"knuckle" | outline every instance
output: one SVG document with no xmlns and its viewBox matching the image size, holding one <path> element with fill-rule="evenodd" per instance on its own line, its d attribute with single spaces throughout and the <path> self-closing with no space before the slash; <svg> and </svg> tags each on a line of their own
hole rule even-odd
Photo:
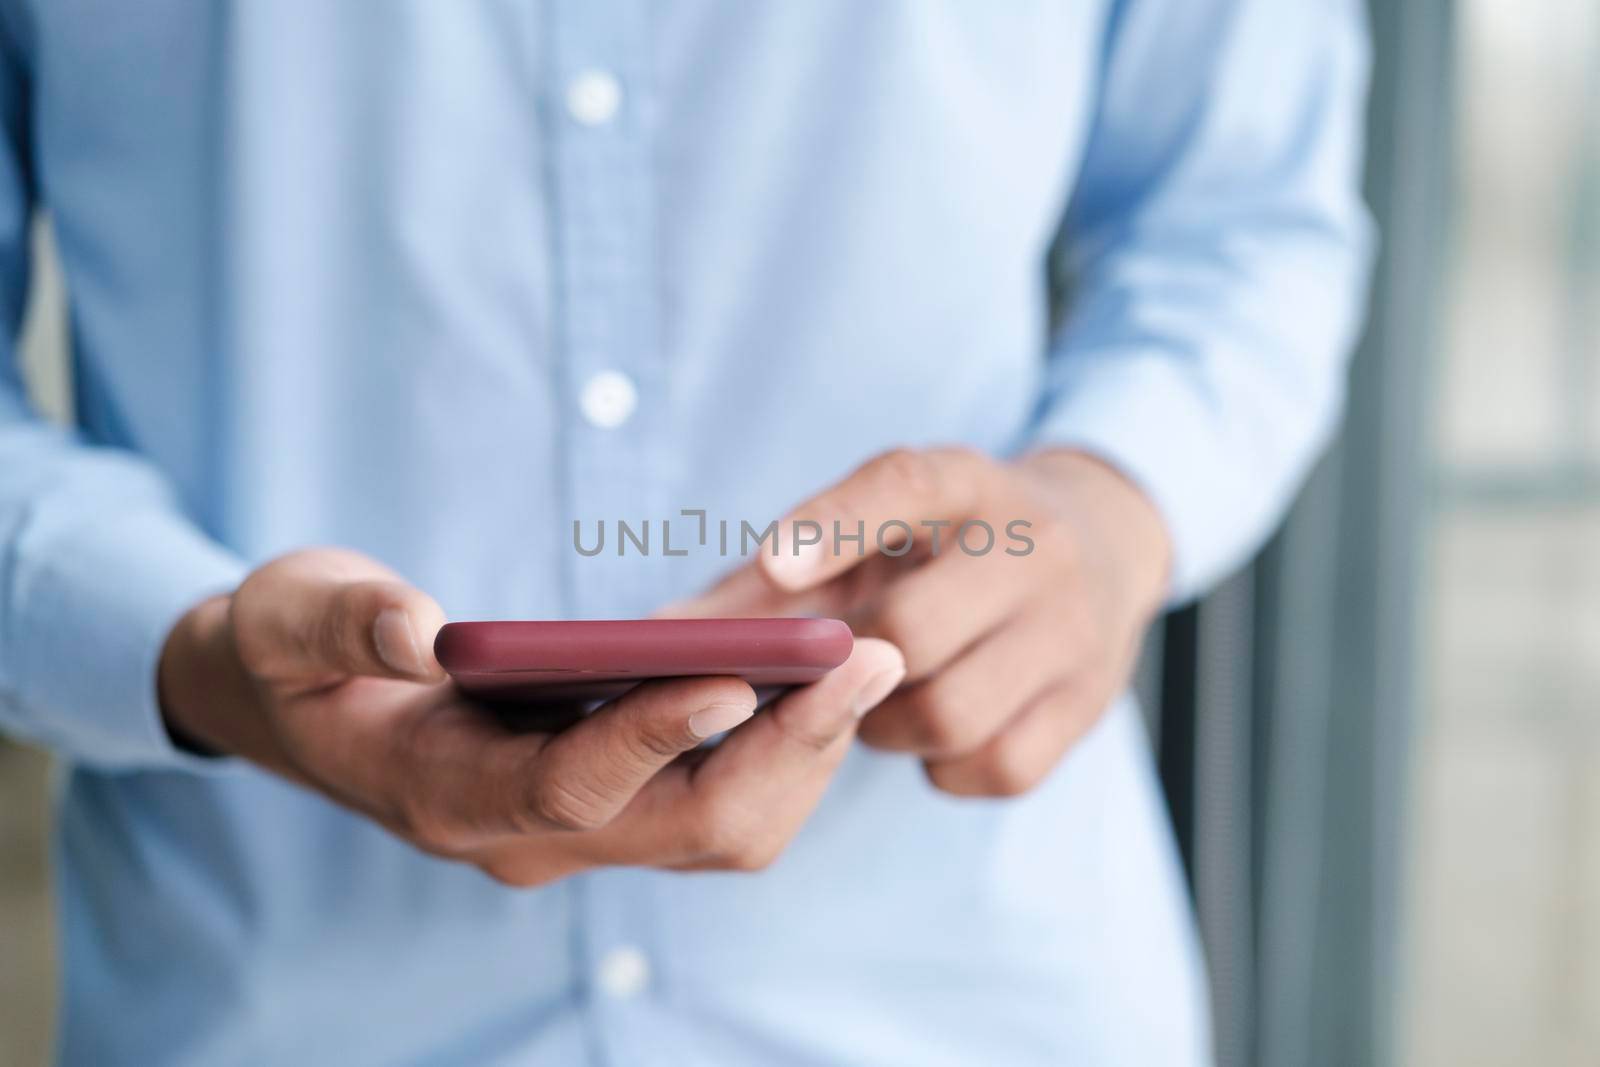
<svg viewBox="0 0 1600 1067">
<path fill-rule="evenodd" d="M 879 455 L 868 463 L 867 470 L 873 478 L 902 485 L 918 493 L 930 493 L 938 487 L 938 474 L 936 466 L 930 455 L 910 448 L 896 448 Z"/>
<path fill-rule="evenodd" d="M 401 834 L 415 846 L 424 851 L 436 855 L 445 855 L 451 852 L 457 839 L 454 829 L 429 806 L 417 800 L 409 799 L 401 801 L 396 817 Z"/>
<path fill-rule="evenodd" d="M 257 678 L 269 675 L 280 665 L 283 657 L 283 650 L 267 622 L 268 610 L 260 585 L 261 579 L 253 573 L 239 586 L 230 599 L 227 615 L 227 623 L 231 632 L 234 651 L 246 673 Z"/>
<path fill-rule="evenodd" d="M 766 870 L 775 862 L 781 852 L 779 848 L 766 843 L 748 845 L 729 858 L 725 865 L 728 869 L 748 873 L 754 873 Z"/>
<path fill-rule="evenodd" d="M 723 866 L 735 863 L 747 850 L 753 840 L 752 821 L 748 812 L 742 805 L 726 800 L 716 800 L 704 804 L 691 825 L 690 836 L 690 848 L 697 855 L 709 858 Z"/>
<path fill-rule="evenodd" d="M 911 724 L 922 747 L 928 751 L 938 753 L 960 753 L 973 747 L 976 741 L 968 712 L 969 705 L 947 685 L 932 683 L 920 687 L 911 703 Z"/>
<path fill-rule="evenodd" d="M 795 716 L 784 713 L 786 709 L 780 707 L 773 711 L 773 721 L 785 738 L 811 753 L 820 754 L 829 750 L 840 738 L 843 732 L 848 729 L 848 724 L 840 721 L 822 722 L 810 717 L 797 721 Z"/>
<path fill-rule="evenodd" d="M 366 651 L 370 636 L 370 620 L 375 614 L 368 591 L 360 585 L 349 585 L 340 589 L 332 599 L 329 610 L 320 619 L 315 638 L 324 650 L 346 663 L 359 660 Z"/>
<path fill-rule="evenodd" d="M 520 864 L 501 860 L 495 860 L 479 864 L 480 869 L 491 879 L 504 887 L 522 889 L 535 887 L 541 883 L 541 879 L 531 870 Z"/>
<path fill-rule="evenodd" d="M 1015 797 L 1026 793 L 1036 786 L 1042 777 L 1042 771 L 1028 755 L 1010 746 L 1002 746 L 980 765 L 978 776 L 979 785 L 985 795 L 1000 797 Z"/>
<path fill-rule="evenodd" d="M 233 614 L 233 644 L 240 664 L 248 675 L 259 679 L 273 674 L 281 663 L 280 651 L 275 642 L 269 639 L 258 626 L 252 625 L 247 615 L 240 615 L 236 609 Z"/>
<path fill-rule="evenodd" d="M 653 764 L 674 758 L 683 752 L 687 747 L 678 735 L 661 725 L 653 725 L 641 730 L 631 731 L 625 735 L 624 744 L 633 763 Z"/>
<path fill-rule="evenodd" d="M 980 796 L 979 791 L 969 786 L 967 777 L 959 769 L 943 763 L 925 762 L 923 767 L 926 778 L 937 790 L 954 796 L 963 797 Z"/>
<path fill-rule="evenodd" d="M 926 773 L 931 783 L 940 791 L 956 796 L 978 798 L 1013 798 L 1029 791 L 1036 782 L 1016 771 L 1004 769 L 985 763 L 975 766 L 964 762 L 959 764 L 934 764 L 927 766 Z"/>
<path fill-rule="evenodd" d="M 856 734 L 857 738 L 868 747 L 893 752 L 915 752 L 918 746 L 914 743 L 908 722 L 910 713 L 908 704 L 898 699 L 872 710 L 861 722 Z"/>
<path fill-rule="evenodd" d="M 247 574 L 232 594 L 235 609 L 241 611 L 252 610 L 270 595 L 270 591 L 277 579 L 277 570 L 282 566 L 278 560 L 263 565 Z"/>
<path fill-rule="evenodd" d="M 981 450 L 967 444 L 955 444 L 939 448 L 936 453 L 939 458 L 959 468 L 970 471 L 991 464 L 992 460 Z"/>
<path fill-rule="evenodd" d="M 527 805 L 528 813 L 539 828 L 578 832 L 593 831 L 603 826 L 610 820 L 607 806 L 597 797 L 587 791 L 575 788 L 554 778 L 547 778 L 539 781 L 530 789 Z"/>
<path fill-rule="evenodd" d="M 1061 574 L 1075 575 L 1082 567 L 1082 551 L 1076 531 L 1069 520 L 1059 515 L 1051 515 L 1040 519 L 1035 519 L 1029 532 L 1036 545 L 1043 546 L 1043 560 L 1057 569 Z"/>
<path fill-rule="evenodd" d="M 1062 606 L 1059 623 L 1056 628 L 1058 647 L 1070 651 L 1070 664 L 1078 670 L 1092 671 L 1098 669 L 1107 659 L 1108 645 L 1103 623 L 1093 618 L 1079 604 L 1067 604 Z"/>
<path fill-rule="evenodd" d="M 892 590 L 884 599 L 876 614 L 874 632 L 895 646 L 903 656 L 909 678 L 916 678 L 924 675 L 933 668 L 937 652 L 927 624 L 929 615 L 912 597 Z"/>
</svg>

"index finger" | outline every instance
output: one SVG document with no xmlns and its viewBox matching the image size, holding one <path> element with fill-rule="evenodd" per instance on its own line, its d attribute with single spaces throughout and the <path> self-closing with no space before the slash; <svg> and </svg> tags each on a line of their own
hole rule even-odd
<svg viewBox="0 0 1600 1067">
<path fill-rule="evenodd" d="M 982 471 L 987 461 L 977 454 L 963 449 L 912 450 L 896 449 L 871 459 L 842 481 L 797 507 L 781 522 L 773 554 L 760 556 L 758 565 L 768 580 L 784 590 L 799 591 L 819 586 L 876 554 L 896 556 L 908 553 L 918 540 L 955 537 L 955 524 L 973 515 L 983 484 Z"/>
</svg>

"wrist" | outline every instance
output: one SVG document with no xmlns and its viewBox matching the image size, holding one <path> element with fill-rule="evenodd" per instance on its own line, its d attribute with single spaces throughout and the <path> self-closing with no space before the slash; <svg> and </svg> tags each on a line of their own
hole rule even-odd
<svg viewBox="0 0 1600 1067">
<path fill-rule="evenodd" d="M 1103 551 L 1112 557 L 1136 609 L 1144 619 L 1157 615 L 1165 602 L 1171 577 L 1173 546 L 1165 521 L 1149 497 L 1114 466 L 1089 453 L 1065 448 L 1039 451 L 1024 457 L 1019 464 L 1023 470 L 1046 485 L 1052 496 L 1076 522 L 1098 528 L 1102 534 L 1096 539 Z"/>
<path fill-rule="evenodd" d="M 206 755 L 238 754 L 240 750 L 227 723 L 243 718 L 241 703 L 248 699 L 249 687 L 233 648 L 228 616 L 230 597 L 217 595 L 198 604 L 183 615 L 165 640 L 156 675 L 158 699 L 165 726 L 176 745 Z"/>
</svg>

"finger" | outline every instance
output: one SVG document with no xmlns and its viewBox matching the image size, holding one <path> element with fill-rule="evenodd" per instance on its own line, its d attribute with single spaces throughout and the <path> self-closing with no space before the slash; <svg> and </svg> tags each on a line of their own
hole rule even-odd
<svg viewBox="0 0 1600 1067">
<path fill-rule="evenodd" d="M 642 788 L 632 807 L 603 831 L 574 840 L 586 863 L 692 867 L 754 868 L 765 865 L 780 851 L 814 807 L 849 746 L 857 719 L 897 683 L 903 669 L 899 652 L 882 641 L 858 641 L 850 659 L 813 685 L 795 690 L 733 732 L 700 762 L 671 768 Z"/>
<path fill-rule="evenodd" d="M 776 702 L 766 713 L 726 739 L 697 770 L 694 787 L 705 792 L 760 787 L 769 792 L 782 792 L 789 782 L 805 777 L 821 754 L 852 735 L 858 720 L 892 691 L 904 675 L 903 656 L 889 643 L 872 639 L 856 642 L 849 660 L 814 684 L 793 691 Z"/>
<path fill-rule="evenodd" d="M 316 682 L 351 676 L 388 677 L 419 681 L 440 681 L 445 675 L 433 655 L 433 641 L 446 616 L 433 598 L 404 582 L 382 565 L 352 552 L 318 549 L 294 553 L 259 568 L 235 592 L 230 607 L 230 618 L 241 657 L 255 676 L 272 681 Z"/>
<path fill-rule="evenodd" d="M 924 764 L 929 779 L 939 790 L 959 796 L 984 797 L 1011 797 L 1030 791 L 1047 777 L 1069 749 L 1091 729 L 1103 713 L 1111 697 L 1103 687 L 1068 683 L 1046 692 L 977 750 L 952 759 L 928 759 Z"/>
<path fill-rule="evenodd" d="M 511 839 L 481 848 L 457 857 L 474 863 L 495 881 L 512 888 L 531 888 L 555 882 L 596 866 L 595 862 L 585 859 L 573 845 L 574 837 L 549 839 L 531 838 Z"/>
<path fill-rule="evenodd" d="M 735 618 L 795 616 L 841 616 L 874 599 L 886 588 L 923 561 L 920 554 L 901 557 L 874 556 L 835 579 L 814 588 L 793 592 L 775 586 L 765 574 L 759 562 L 753 561 L 732 571 L 710 588 L 694 597 L 668 604 L 657 611 L 657 618 Z"/>
<path fill-rule="evenodd" d="M 757 698 L 749 685 L 736 678 L 683 678 L 642 684 L 546 742 L 529 767 L 511 767 L 511 773 L 526 780 L 519 808 L 510 813 L 514 829 L 593 830 L 608 824 L 633 798 L 641 787 L 672 761 L 710 737 L 734 728 L 752 716 Z"/>
<path fill-rule="evenodd" d="M 383 817 L 410 839 L 433 851 L 458 855 L 511 836 L 550 836 L 551 831 L 588 829 L 607 823 L 656 772 L 709 736 L 748 716 L 755 703 L 751 688 L 735 678 L 698 678 L 644 683 L 559 734 L 515 733 L 445 689 L 422 690 L 410 713 L 333 715 L 312 760 L 325 770 L 321 778 L 348 786 L 352 802 Z M 392 682 L 357 680 L 350 686 L 386 686 Z"/>
<path fill-rule="evenodd" d="M 1069 674 L 1070 654 L 1059 639 L 1059 630 L 1044 613 L 1036 612 L 1014 623 L 991 631 L 942 670 L 918 684 L 903 687 L 889 697 L 863 721 L 858 734 L 864 743 L 880 749 L 908 752 L 931 758 L 950 758 L 979 749 L 1040 694 Z"/>
<path fill-rule="evenodd" d="M 921 451 L 895 450 L 874 458 L 839 483 L 798 507 L 780 523 L 777 553 L 760 556 L 758 562 L 769 580 L 790 591 L 812 588 L 848 570 L 873 554 L 896 555 L 912 546 L 903 538 L 931 537 L 935 529 L 924 522 L 950 522 L 949 528 L 937 528 L 945 538 L 954 537 L 959 521 L 968 518 L 977 506 L 989 461 L 974 453 L 958 449 Z"/>
<path fill-rule="evenodd" d="M 812 811 L 847 751 L 858 720 L 897 685 L 904 672 L 902 656 L 888 643 L 870 640 L 857 643 L 850 659 L 819 682 L 795 691 L 775 704 L 768 712 L 734 733 L 693 771 L 689 784 L 700 814 L 693 824 L 700 832 L 689 837 L 689 865 L 754 869 L 766 866 L 778 855 Z"/>
<path fill-rule="evenodd" d="M 857 635 L 881 637 L 901 649 L 906 661 L 908 682 L 919 682 L 944 667 L 983 636 L 1010 619 L 1039 591 L 1040 575 L 1023 560 L 1005 556 L 974 557 L 958 552 L 942 555 L 899 577 L 847 618 Z"/>
<path fill-rule="evenodd" d="M 794 593 L 776 587 L 765 578 L 759 566 L 752 563 L 734 569 L 709 588 L 696 596 L 666 604 L 654 614 L 657 618 L 754 618 L 812 614 L 831 614 L 831 595 L 823 590 Z"/>
</svg>

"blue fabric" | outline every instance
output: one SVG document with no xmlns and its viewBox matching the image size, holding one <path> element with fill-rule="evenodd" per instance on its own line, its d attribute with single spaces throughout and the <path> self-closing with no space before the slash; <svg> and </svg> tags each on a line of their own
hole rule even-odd
<svg viewBox="0 0 1600 1067">
<path fill-rule="evenodd" d="M 30 411 L 8 349 L 0 399 L 0 726 L 54 747 L 66 764 L 58 848 L 66 979 L 63 1063 L 1190 1064 L 1207 1058 L 1202 981 L 1187 907 L 1134 707 L 1122 700 L 1040 789 L 1015 802 L 958 801 L 933 792 L 912 760 L 857 752 L 785 858 L 759 876 L 607 870 L 527 893 L 418 854 L 366 823 L 249 767 L 179 753 L 161 728 L 152 675 L 164 634 L 185 608 L 281 550 L 318 542 L 355 547 L 393 565 L 459 617 L 635 616 L 697 589 L 732 562 L 712 554 L 582 557 L 571 545 L 571 522 L 671 517 L 684 507 L 761 525 L 877 450 L 960 441 L 1001 455 L 1049 442 L 1094 450 L 1147 489 L 1177 542 L 1172 598 L 1189 597 L 1259 543 L 1330 427 L 1364 279 L 1368 234 L 1355 190 L 1366 52 L 1354 0 L 1148 0 L 1017 3 L 259 2 L 4 0 L 0 62 L 0 309 L 14 328 L 26 286 L 29 214 L 51 212 L 70 293 L 77 427 L 52 430 Z M 1045 278 L 1052 248 L 1071 270 L 1073 303 L 1052 325 Z M 603 371 L 624 375 L 637 404 L 593 389 Z"/>
</svg>

